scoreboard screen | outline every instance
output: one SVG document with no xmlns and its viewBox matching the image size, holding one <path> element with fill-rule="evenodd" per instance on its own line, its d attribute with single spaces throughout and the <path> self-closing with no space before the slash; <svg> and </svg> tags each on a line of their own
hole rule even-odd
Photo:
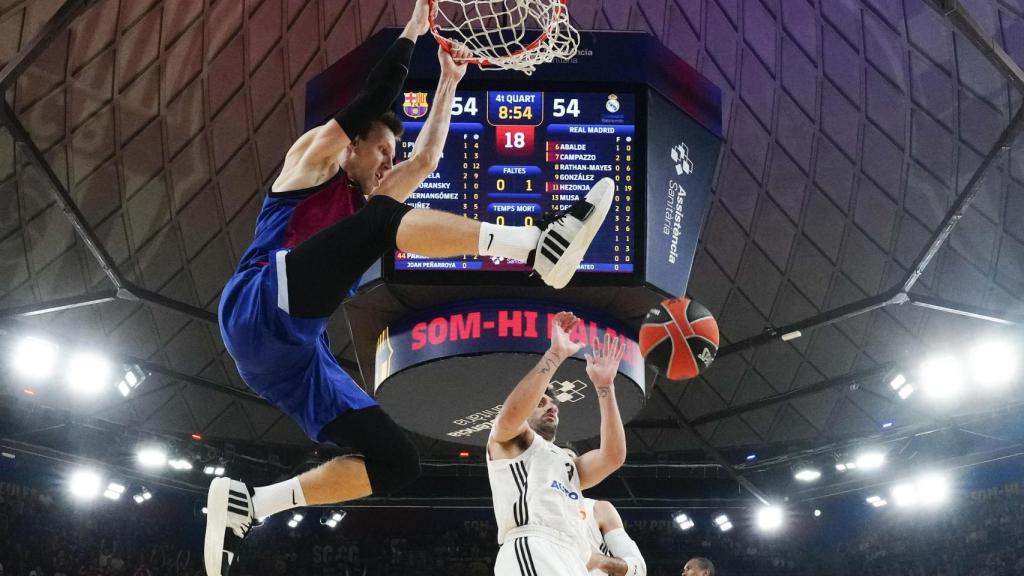
<svg viewBox="0 0 1024 576">
<path fill-rule="evenodd" d="M 621 283 L 638 270 L 638 225 L 643 228 L 644 218 L 636 212 L 642 205 L 636 198 L 643 193 L 638 177 L 640 142 L 637 132 L 638 96 L 633 89 L 580 91 L 459 90 L 453 104 L 451 127 L 439 166 L 405 202 L 415 207 L 440 210 L 487 222 L 512 226 L 535 225 L 546 212 L 563 210 L 584 197 L 595 183 L 608 176 L 616 182 L 616 194 L 608 216 L 580 266 L 576 278 L 596 280 L 602 277 Z M 394 279 L 415 280 L 447 271 L 466 272 L 465 276 L 488 277 L 487 272 L 521 272 L 528 269 L 524 262 L 493 257 L 467 256 L 441 259 L 396 252 L 390 274 Z M 415 141 L 434 102 L 433 90 L 408 89 L 395 107 L 407 130 L 396 159 L 405 160 L 413 154 Z M 515 281 L 507 274 L 497 274 L 502 282 Z"/>
</svg>

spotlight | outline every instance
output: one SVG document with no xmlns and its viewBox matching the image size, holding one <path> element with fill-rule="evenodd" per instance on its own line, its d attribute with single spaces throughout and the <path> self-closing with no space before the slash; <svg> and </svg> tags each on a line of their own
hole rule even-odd
<svg viewBox="0 0 1024 576">
<path fill-rule="evenodd" d="M 694 521 L 685 513 L 679 513 L 674 516 L 674 520 L 677 525 L 681 530 L 686 531 L 692 529 L 695 525 Z"/>
<path fill-rule="evenodd" d="M 732 529 L 733 525 L 729 519 L 726 514 L 722 514 L 713 519 L 715 524 L 722 532 L 726 532 Z"/>
<path fill-rule="evenodd" d="M 794 476 L 795 479 L 802 482 L 813 482 L 821 477 L 821 473 L 819 470 L 811 468 L 803 468 L 796 472 Z"/>
<path fill-rule="evenodd" d="M 755 453 L 751 453 L 746 456 L 746 461 L 748 462 L 752 462 L 756 460 L 757 459 L 757 455 Z"/>
<path fill-rule="evenodd" d="M 87 352 L 80 352 L 71 358 L 68 365 L 68 383 L 72 390 L 78 393 L 89 394 L 98 394 L 109 382 L 112 369 L 108 360 L 96 354 Z"/>
<path fill-rule="evenodd" d="M 855 462 L 855 467 L 867 470 L 872 470 L 882 467 L 885 461 L 885 454 L 877 451 L 870 451 L 858 455 Z M 847 466 L 848 470 L 850 467 L 848 464 Z"/>
<path fill-rule="evenodd" d="M 883 422 L 882 427 L 884 429 L 889 429 L 893 427 L 894 423 L 893 421 L 885 421 L 887 422 Z"/>
<path fill-rule="evenodd" d="M 910 384 L 902 373 L 898 373 L 890 380 L 889 384 L 890 388 L 897 393 L 901 400 L 905 400 L 911 396 L 915 391 L 914 386 Z"/>
<path fill-rule="evenodd" d="M 126 365 L 124 375 L 118 383 L 117 388 L 123 397 L 127 397 L 147 376 L 146 372 L 141 369 L 138 365 Z"/>
<path fill-rule="evenodd" d="M 202 507 L 201 511 L 204 515 L 208 514 L 208 508 L 206 507 Z"/>
<path fill-rule="evenodd" d="M 191 470 L 193 467 L 190 461 L 181 457 L 176 459 L 172 459 L 168 461 L 168 464 L 172 469 L 181 471 L 186 470 Z"/>
<path fill-rule="evenodd" d="M 1005 341 L 989 341 L 980 343 L 972 348 L 969 353 L 971 369 L 975 379 L 983 385 L 995 387 L 1006 385 L 1013 379 L 1016 374 L 1018 366 L 1017 352 Z"/>
<path fill-rule="evenodd" d="M 768 505 L 762 507 L 757 511 L 756 518 L 757 524 L 760 529 L 764 531 L 773 531 L 779 529 L 783 522 L 783 512 L 781 508 L 777 506 Z"/>
<path fill-rule="evenodd" d="M 225 467 L 218 465 L 216 466 L 210 465 L 204 467 L 204 474 L 209 475 L 219 476 L 223 476 L 225 472 Z"/>
<path fill-rule="evenodd" d="M 847 461 L 845 462 L 840 462 L 835 465 L 836 470 L 840 472 L 844 472 L 858 468 L 857 462 L 853 461 Z"/>
<path fill-rule="evenodd" d="M 821 517 L 822 513 L 820 509 L 815 509 L 813 513 L 814 517 Z"/>
<path fill-rule="evenodd" d="M 876 495 L 873 495 L 866 498 L 866 502 L 876 508 L 885 507 L 888 503 L 887 501 Z"/>
<path fill-rule="evenodd" d="M 962 391 L 963 382 L 960 364 L 954 356 L 937 356 L 925 360 L 920 367 L 920 384 L 927 394 L 934 399 L 943 400 L 956 396 Z"/>
<path fill-rule="evenodd" d="M 107 488 L 103 495 L 105 497 L 112 500 L 118 500 L 125 491 L 125 486 L 121 484 L 114 482 L 109 483 Z"/>
<path fill-rule="evenodd" d="M 140 449 L 137 453 L 137 460 L 140 465 L 146 468 L 151 468 L 156 469 L 161 468 L 167 464 L 167 455 L 162 449 L 153 447 Z"/>
<path fill-rule="evenodd" d="M 77 498 L 82 499 L 91 499 L 96 497 L 100 493 L 101 479 L 97 473 L 89 470 L 79 470 L 72 475 L 69 482 L 69 488 L 72 495 Z"/>
<path fill-rule="evenodd" d="M 44 340 L 33 337 L 24 337 L 14 349 L 12 361 L 14 370 L 21 376 L 34 380 L 42 380 L 48 378 L 53 372 L 57 357 L 57 346 Z"/>
</svg>

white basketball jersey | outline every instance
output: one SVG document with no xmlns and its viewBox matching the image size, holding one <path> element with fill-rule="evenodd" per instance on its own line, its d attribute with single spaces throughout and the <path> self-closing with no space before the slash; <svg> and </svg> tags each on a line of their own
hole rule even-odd
<svg viewBox="0 0 1024 576">
<path fill-rule="evenodd" d="M 612 556 L 605 542 L 599 527 L 594 510 L 596 500 L 585 497 L 583 506 L 584 514 L 584 524 L 587 541 L 591 552 L 599 555 Z M 606 576 L 605 572 L 596 569 L 590 571 L 591 576 Z"/>
<path fill-rule="evenodd" d="M 518 457 L 511 459 L 492 460 L 487 453 L 489 479 L 498 531 L 498 543 L 504 544 L 507 536 L 525 534 L 552 537 L 562 544 L 575 550 L 584 564 L 589 558 L 590 552 L 582 520 L 582 499 L 578 473 L 573 458 L 561 449 L 535 433 L 533 443 Z"/>
</svg>

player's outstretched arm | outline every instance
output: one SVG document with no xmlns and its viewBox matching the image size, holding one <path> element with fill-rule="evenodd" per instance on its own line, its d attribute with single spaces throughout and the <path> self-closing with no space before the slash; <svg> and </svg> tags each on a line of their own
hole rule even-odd
<svg viewBox="0 0 1024 576">
<path fill-rule="evenodd" d="M 587 365 L 586 370 L 597 392 L 601 418 L 600 447 L 575 458 L 582 488 L 586 489 L 597 484 L 620 467 L 626 460 L 626 438 L 615 395 L 614 379 L 625 350 L 625 340 L 606 333 L 603 343 L 595 338 L 592 345 L 594 351 L 586 355 Z"/>
<path fill-rule="evenodd" d="M 436 169 L 440 161 L 450 125 L 453 103 L 457 87 L 466 72 L 466 64 L 458 64 L 459 57 L 465 55 L 457 51 L 454 56 L 439 47 L 438 56 L 441 66 L 441 74 L 430 113 L 415 142 L 412 156 L 407 160 L 396 165 L 392 170 L 388 171 L 374 195 L 384 194 L 402 203 Z"/>
<path fill-rule="evenodd" d="M 287 191 L 316 185 L 331 175 L 329 169 L 355 136 L 364 133 L 374 120 L 390 109 L 401 90 L 407 75 L 416 39 L 429 31 L 429 0 L 417 0 L 413 13 L 400 37 L 388 50 L 370 73 L 362 90 L 348 105 L 325 123 L 303 134 L 288 151 L 281 173 L 272 187 L 272 191 Z"/>
<path fill-rule="evenodd" d="M 597 501 L 594 507 L 594 512 L 596 521 L 612 557 L 596 554 L 592 554 L 591 558 L 587 565 L 588 570 L 600 570 L 611 576 L 646 576 L 646 564 L 636 544 L 627 534 L 620 516 L 615 508 L 609 501 Z"/>
<path fill-rule="evenodd" d="M 560 312 L 554 317 L 552 325 L 551 343 L 549 349 L 538 363 L 517 385 L 507 398 L 495 420 L 488 443 L 506 444 L 525 435 L 527 446 L 533 439 L 533 431 L 527 426 L 527 419 L 540 402 L 554 373 L 564 360 L 578 352 L 582 344 L 571 341 L 569 334 L 579 320 L 576 316 L 569 312 Z"/>
</svg>

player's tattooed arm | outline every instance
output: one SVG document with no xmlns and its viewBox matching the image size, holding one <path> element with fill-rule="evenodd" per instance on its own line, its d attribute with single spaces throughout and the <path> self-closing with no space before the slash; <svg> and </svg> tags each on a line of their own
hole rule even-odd
<svg viewBox="0 0 1024 576">
<path fill-rule="evenodd" d="M 579 320 L 570 312 L 561 312 L 553 318 L 551 330 L 551 343 L 549 349 L 530 372 L 526 374 L 508 396 L 493 424 L 490 441 L 506 443 L 524 434 L 529 434 L 527 420 L 542 400 L 551 378 L 564 360 L 578 352 L 583 345 L 572 341 L 570 335 Z"/>
<path fill-rule="evenodd" d="M 582 488 L 586 489 L 599 483 L 623 464 L 626 457 L 626 439 L 623 425 L 615 396 L 614 379 L 625 350 L 625 340 L 606 333 L 603 343 L 595 338 L 592 344 L 592 353 L 586 354 L 587 366 L 587 373 L 597 391 L 601 416 L 600 447 L 584 454 L 576 459 Z"/>
</svg>

